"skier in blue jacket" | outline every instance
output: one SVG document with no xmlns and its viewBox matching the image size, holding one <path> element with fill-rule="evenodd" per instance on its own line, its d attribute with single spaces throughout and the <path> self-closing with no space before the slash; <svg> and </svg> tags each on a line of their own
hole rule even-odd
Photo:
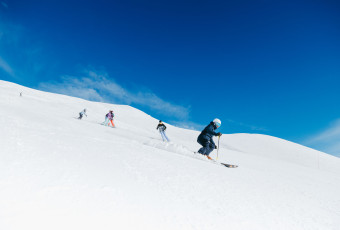
<svg viewBox="0 0 340 230">
<path fill-rule="evenodd" d="M 198 143 L 203 146 L 203 147 L 198 150 L 198 154 L 199 153 L 208 157 L 207 158 L 211 160 L 212 158 L 208 155 L 215 149 L 217 149 L 217 145 L 216 147 L 214 140 L 213 142 L 213 136 L 219 136 L 223 135 L 219 132 L 217 133 L 214 131 L 221 126 L 221 122 L 220 120 L 216 118 L 207 126 L 204 129 L 198 137 L 197 140 Z"/>
</svg>

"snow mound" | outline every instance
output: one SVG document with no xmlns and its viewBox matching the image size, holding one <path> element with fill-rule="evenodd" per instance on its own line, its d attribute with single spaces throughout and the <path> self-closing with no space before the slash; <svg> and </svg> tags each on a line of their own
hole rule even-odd
<svg viewBox="0 0 340 230">
<path fill-rule="evenodd" d="M 235 134 L 231 135 L 226 135 L 225 140 L 222 144 L 222 147 L 230 148 L 231 149 L 235 149 L 240 152 L 251 154 L 276 160 L 280 161 L 284 161 L 300 165 L 317 169 L 320 169 L 340 174 L 340 169 L 339 167 L 340 159 L 336 157 L 324 153 L 295 143 L 278 138 L 270 136 L 258 134 Z M 227 145 L 223 143 L 228 143 Z"/>
<path fill-rule="evenodd" d="M 185 155 L 191 155 L 194 153 L 191 151 L 186 147 L 182 145 L 171 142 L 161 142 L 158 140 L 156 141 L 152 140 L 154 141 L 149 140 L 149 141 L 144 142 L 144 144 L 152 147 L 164 150 L 175 153 L 177 153 Z"/>
<path fill-rule="evenodd" d="M 106 229 L 204 229 L 264 229 L 287 230 L 316 229 L 337 230 L 340 225 L 340 182 L 340 162 L 338 158 L 297 144 L 273 137 L 255 134 L 235 134 L 223 135 L 220 142 L 219 161 L 240 165 L 238 169 L 230 169 L 213 164 L 200 155 L 192 153 L 200 148 L 196 141 L 199 132 L 175 127 L 167 123 L 167 133 L 172 142 L 164 143 L 156 129 L 158 120 L 130 106 L 93 102 L 67 96 L 38 91 L 0 80 L 0 229 L 10 230 L 27 229 L 41 230 Z M 108 110 L 114 110 L 116 129 L 101 125 Z M 86 107 L 88 116 L 81 120 L 75 119 L 79 112 Z M 210 155 L 216 159 L 216 151 Z"/>
</svg>

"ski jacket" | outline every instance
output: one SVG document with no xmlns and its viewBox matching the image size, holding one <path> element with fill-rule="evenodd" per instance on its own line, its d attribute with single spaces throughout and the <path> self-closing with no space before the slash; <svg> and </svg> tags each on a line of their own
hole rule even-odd
<svg viewBox="0 0 340 230">
<path fill-rule="evenodd" d="M 165 131 L 166 130 L 166 126 L 162 123 L 160 125 L 159 123 L 156 129 L 159 129 L 161 131 Z"/>
<path fill-rule="evenodd" d="M 83 115 L 87 116 L 86 111 L 87 110 L 84 110 L 79 113 L 82 115 Z"/>
<path fill-rule="evenodd" d="M 107 115 L 106 113 L 106 117 L 110 120 L 113 120 L 114 114 L 113 113 L 109 113 Z"/>
<path fill-rule="evenodd" d="M 198 140 L 200 140 L 200 142 L 209 142 L 213 144 L 215 147 L 215 142 L 213 140 L 213 136 L 218 136 L 218 132 L 217 134 L 215 131 L 217 128 L 213 122 L 210 122 L 210 124 L 204 128 L 204 129 L 198 137 Z"/>
</svg>

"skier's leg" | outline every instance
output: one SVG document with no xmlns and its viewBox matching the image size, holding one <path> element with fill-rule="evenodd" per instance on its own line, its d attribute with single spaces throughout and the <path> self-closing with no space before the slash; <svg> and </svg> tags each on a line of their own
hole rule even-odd
<svg viewBox="0 0 340 230">
<path fill-rule="evenodd" d="M 205 150 L 204 155 L 210 156 L 208 155 L 213 151 L 214 147 L 211 146 L 213 145 L 209 142 L 207 142 L 204 147 L 205 147 Z"/>
<path fill-rule="evenodd" d="M 108 124 L 108 119 L 109 118 L 105 117 L 105 121 L 104 121 L 103 125 L 107 126 Z"/>
<path fill-rule="evenodd" d="M 210 143 L 206 141 L 204 142 L 200 141 L 202 142 L 199 142 L 203 147 L 197 152 L 200 153 L 203 155 L 207 155 L 207 153 L 209 150 L 209 145 Z"/>
<path fill-rule="evenodd" d="M 202 148 L 199 149 L 198 152 L 199 153 L 203 155 L 207 154 L 205 153 L 207 149 L 207 148 L 209 145 L 209 141 L 205 139 L 198 137 L 197 140 L 198 144 L 202 145 Z"/>
<path fill-rule="evenodd" d="M 164 142 L 165 140 L 164 133 L 165 132 L 161 131 L 161 135 Z"/>
<path fill-rule="evenodd" d="M 203 155 L 205 155 L 205 148 L 203 147 L 199 149 L 198 152 L 199 153 Z"/>
<path fill-rule="evenodd" d="M 214 150 L 215 146 L 213 146 L 210 142 L 206 149 L 205 155 L 209 156 L 210 153 Z"/>
<path fill-rule="evenodd" d="M 160 132 L 163 142 L 165 141 L 164 133 L 165 132 L 161 131 Z"/>
<path fill-rule="evenodd" d="M 204 149 L 203 145 L 204 147 L 204 143 L 199 139 L 197 139 L 197 142 L 201 145 L 203 146 L 198 150 L 198 153 L 203 154 Z"/>
<path fill-rule="evenodd" d="M 114 127 L 113 120 L 110 120 L 112 127 Z"/>
<path fill-rule="evenodd" d="M 163 132 L 164 136 L 168 142 L 170 142 L 169 138 L 167 136 L 165 131 Z"/>
</svg>

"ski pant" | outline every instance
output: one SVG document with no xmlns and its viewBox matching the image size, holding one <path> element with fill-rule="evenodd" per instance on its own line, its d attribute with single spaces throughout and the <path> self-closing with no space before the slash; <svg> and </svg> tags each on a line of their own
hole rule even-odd
<svg viewBox="0 0 340 230">
<path fill-rule="evenodd" d="M 166 131 L 160 130 L 160 133 L 162 137 L 163 141 L 168 141 L 169 142 L 170 141 L 167 136 L 165 132 Z"/>
<path fill-rule="evenodd" d="M 105 120 L 102 124 L 106 126 L 109 126 L 111 122 L 112 127 L 116 127 L 115 126 L 113 122 L 113 118 L 111 121 L 108 117 L 105 117 Z"/>
<path fill-rule="evenodd" d="M 116 127 L 115 126 L 113 122 L 113 118 L 111 121 L 110 119 L 108 124 L 109 126 L 111 122 L 112 127 Z"/>
<path fill-rule="evenodd" d="M 198 138 L 197 141 L 199 144 L 203 146 L 203 147 L 198 150 L 198 154 L 199 153 L 203 155 L 208 155 L 215 149 L 215 145 L 213 144 L 209 141 L 205 139 Z"/>
<path fill-rule="evenodd" d="M 109 121 L 108 117 L 105 117 L 105 121 L 101 124 L 107 126 Z"/>
<path fill-rule="evenodd" d="M 109 126 L 111 122 L 112 127 L 116 127 L 115 126 L 113 122 L 113 118 L 111 121 L 108 117 L 105 117 L 105 120 L 102 124 L 106 126 Z"/>
<path fill-rule="evenodd" d="M 79 113 L 79 118 L 77 119 L 82 119 L 83 116 L 82 113 Z"/>
</svg>

